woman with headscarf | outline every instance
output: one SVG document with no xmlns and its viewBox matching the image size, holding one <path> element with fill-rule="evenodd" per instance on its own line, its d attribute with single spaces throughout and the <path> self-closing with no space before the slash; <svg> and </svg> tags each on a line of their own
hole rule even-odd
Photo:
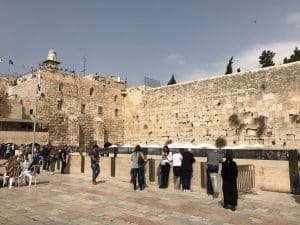
<svg viewBox="0 0 300 225">
<path fill-rule="evenodd" d="M 226 154 L 226 158 L 225 162 L 222 163 L 222 169 L 221 173 L 223 181 L 223 184 L 222 189 L 223 187 L 224 207 L 225 209 L 229 209 L 229 207 L 232 211 L 236 210 L 238 194 L 237 187 L 237 183 L 238 171 L 236 162 L 233 161 L 233 156 L 231 152 L 227 152 Z"/>
</svg>

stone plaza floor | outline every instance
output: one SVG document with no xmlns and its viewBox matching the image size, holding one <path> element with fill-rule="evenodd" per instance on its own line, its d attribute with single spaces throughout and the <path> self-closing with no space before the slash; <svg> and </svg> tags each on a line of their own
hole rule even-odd
<svg viewBox="0 0 300 225">
<path fill-rule="evenodd" d="M 46 224 L 53 225 L 58 224 L 75 225 L 108 224 L 129 225 L 138 224 L 143 225 L 166 224 L 171 225 L 208 224 L 221 225 L 240 224 L 244 225 L 257 224 L 284 225 L 291 224 L 300 225 L 300 197 L 289 194 L 259 191 L 254 194 L 241 195 L 239 199 L 237 211 L 225 210 L 222 206 L 222 198 L 214 199 L 206 195 L 204 191 L 185 192 L 173 190 L 163 190 L 151 185 L 143 191 L 133 191 L 129 182 L 119 181 L 115 178 L 106 178 L 100 177 L 97 185 L 92 185 L 90 178 L 82 175 L 59 174 L 51 175 L 43 170 L 37 178 L 38 182 L 36 186 L 29 187 L 24 185 L 20 187 L 14 187 L 10 190 L 6 187 L 0 189 L 0 224 L 7 225 L 41 225 Z"/>
</svg>

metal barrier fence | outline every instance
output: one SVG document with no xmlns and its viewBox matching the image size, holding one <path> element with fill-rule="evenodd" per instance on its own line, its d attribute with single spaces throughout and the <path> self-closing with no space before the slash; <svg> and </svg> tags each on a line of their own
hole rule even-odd
<svg viewBox="0 0 300 225">
<path fill-rule="evenodd" d="M 251 189 L 255 187 L 255 174 L 254 165 L 238 165 L 238 175 L 237 184 L 238 192 L 241 193 L 246 193 L 250 191 Z M 207 170 L 206 172 L 207 163 L 205 162 L 201 162 L 201 187 L 206 189 L 207 187 Z M 221 187 L 222 180 L 219 176 L 219 181 L 220 187 Z M 222 193 L 222 188 L 221 188 L 220 189 Z"/>
<path fill-rule="evenodd" d="M 239 192 L 243 193 L 248 192 L 253 188 L 255 187 L 255 174 L 254 165 L 238 165 L 238 177 L 237 184 L 238 192 Z"/>
</svg>

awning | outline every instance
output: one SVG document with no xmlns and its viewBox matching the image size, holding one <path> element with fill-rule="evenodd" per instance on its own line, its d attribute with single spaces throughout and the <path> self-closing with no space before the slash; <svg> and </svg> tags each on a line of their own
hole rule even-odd
<svg viewBox="0 0 300 225">
<path fill-rule="evenodd" d="M 7 118 L 0 118 L 0 122 L 10 122 L 25 123 L 34 123 L 34 120 L 23 119 Z M 48 121 L 36 120 L 36 123 L 48 123 Z"/>
</svg>

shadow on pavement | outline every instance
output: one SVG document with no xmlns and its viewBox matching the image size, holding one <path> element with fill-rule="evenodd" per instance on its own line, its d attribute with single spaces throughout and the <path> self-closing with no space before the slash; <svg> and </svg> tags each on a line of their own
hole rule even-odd
<svg viewBox="0 0 300 225">
<path fill-rule="evenodd" d="M 102 181 L 97 181 L 97 185 L 99 183 L 106 183 L 106 180 L 100 180 Z"/>
<path fill-rule="evenodd" d="M 296 203 L 300 204 L 300 195 L 293 195 L 294 200 L 295 198 Z"/>
</svg>

